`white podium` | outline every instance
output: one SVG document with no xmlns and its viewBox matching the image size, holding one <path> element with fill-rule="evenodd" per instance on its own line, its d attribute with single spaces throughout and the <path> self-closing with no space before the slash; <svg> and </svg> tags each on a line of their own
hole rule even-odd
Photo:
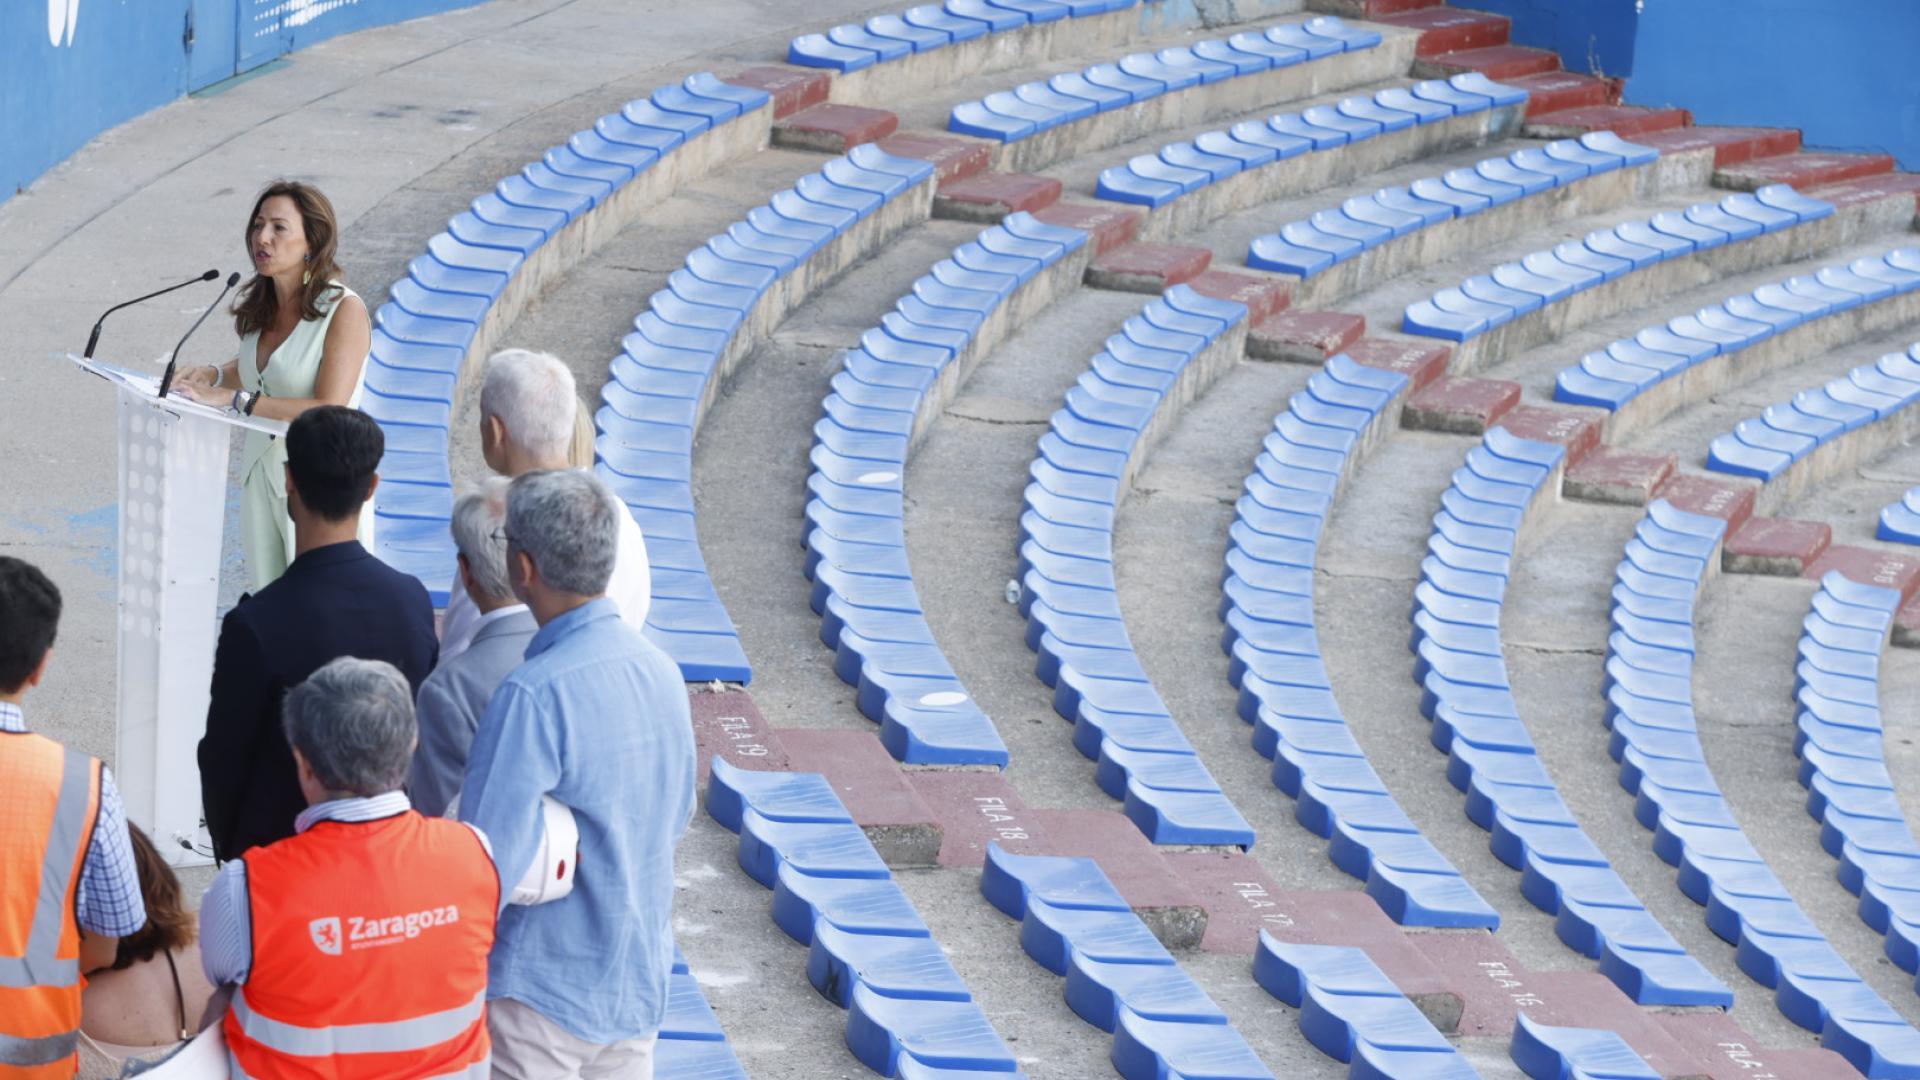
<svg viewBox="0 0 1920 1080">
<path fill-rule="evenodd" d="M 216 615 L 232 428 L 284 433 L 285 422 L 238 416 L 179 397 L 157 398 L 158 379 L 68 354 L 73 364 L 113 384 L 118 397 L 119 489 L 117 636 L 117 743 L 114 770 L 129 818 L 147 829 L 165 858 L 176 867 L 211 863 L 209 839 L 202 822 L 196 749 L 205 729 L 217 632 Z"/>
</svg>

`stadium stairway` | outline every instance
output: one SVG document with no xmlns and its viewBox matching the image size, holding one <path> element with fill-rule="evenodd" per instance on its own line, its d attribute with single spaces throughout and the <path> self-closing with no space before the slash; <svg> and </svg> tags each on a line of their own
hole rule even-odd
<svg viewBox="0 0 1920 1080">
<path fill-rule="evenodd" d="M 1841 1075 L 1847 1067 L 1784 1021 L 1672 888 L 1596 756 L 1600 629 L 1628 514 L 1548 492 L 1515 562 L 1505 635 L 1521 710 L 1577 817 L 1659 921 L 1736 996 L 1729 1013 L 1644 1009 L 1562 943 L 1464 814 L 1417 711 L 1403 629 L 1433 508 L 1475 436 L 1494 424 L 1565 446 L 1567 492 L 1601 441 L 1603 417 L 1548 402 L 1582 335 L 1624 336 L 1773 279 L 1890 250 L 1913 216 L 1912 189 L 1877 166 L 1810 159 L 1785 135 L 1682 127 L 1685 117 L 1627 115 L 1580 76 L 1499 70 L 1506 28 L 1448 22 L 1450 9 L 1347 9 L 1340 52 L 1161 93 L 1159 107 L 1098 111 L 1009 142 L 944 131 L 957 105 L 1136 54 L 1186 47 L 1203 61 L 1230 63 L 1234 36 L 1305 19 L 1284 3 L 1259 6 L 1248 23 L 1197 32 L 1191 4 L 1149 2 L 1010 25 L 923 49 L 911 17 L 858 29 L 890 40 L 855 68 L 770 67 L 725 76 L 767 92 L 764 144 L 665 192 L 577 251 L 489 339 L 594 357 L 580 368 L 583 389 L 619 381 L 611 356 L 651 291 L 696 268 L 686 254 L 835 157 L 863 147 L 933 166 L 910 212 L 791 272 L 774 306 L 744 311 L 689 418 L 681 504 L 715 598 L 726 603 L 755 687 L 701 686 L 692 695 L 702 748 L 744 769 L 821 773 L 891 871 L 1021 1069 L 1034 1076 L 1105 1075 L 1120 1043 L 1074 1018 L 1057 984 L 1037 979 L 977 882 L 991 843 L 1015 854 L 1091 858 L 1272 1073 L 1334 1068 L 1253 978 L 1261 930 L 1280 943 L 1358 948 L 1484 1076 L 1541 1067 L 1516 1018 L 1614 1031 L 1659 1075 Z M 1205 768 L 1259 837 L 1253 851 L 1156 849 L 1101 788 L 1034 676 L 1014 582 L 1023 488 L 1037 440 L 1082 368 L 1149 298 L 1179 284 L 1248 306 L 1246 347 L 1202 394 L 1167 399 L 1152 453 L 1135 462 L 1112 521 L 1113 587 L 1139 660 Z M 802 544 L 814 429 L 844 358 L 921 278 L 1007 215 L 1023 211 L 1045 225 L 1083 231 L 1085 251 L 960 364 L 914 417 L 899 495 L 903 548 L 931 635 L 1005 746 L 1005 769 L 903 767 L 820 641 Z M 1362 750 L 1409 820 L 1500 916 L 1500 929 L 1407 931 L 1317 852 L 1326 850 L 1248 747 L 1217 618 L 1224 553 L 1248 460 L 1316 362 L 1338 353 L 1406 380 L 1330 503 L 1312 598 L 1330 685 Z M 1587 294 L 1529 330 L 1463 346 L 1396 333 L 1406 306 L 1440 288 L 1588 233 L 1776 181 L 1835 203 L 1833 216 L 1642 272 L 1642 280 Z M 805 950 L 766 918 L 762 890 L 742 880 L 732 835 L 703 815 L 683 848 L 678 933 L 739 1058 L 752 1075 L 817 1075 L 822 1061 L 849 1072 L 847 1014 L 807 984 Z M 1256 238 L 1312 214 L 1546 145 L 1540 138 L 1613 128 L 1660 155 L 1539 189 L 1478 215 L 1432 220 L 1304 280 L 1241 267 Z M 1217 158 L 1223 132 L 1310 110 L 1378 123 L 1379 131 L 1248 168 L 1192 156 L 1209 181 L 1153 209 L 1098 197 L 1103 174 L 1181 142 Z M 1480 76 L 1429 94 L 1454 101 L 1445 117 L 1414 103 L 1421 81 L 1468 71 L 1532 90 L 1461 113 Z M 1899 308 L 1781 350 L 1779 369 L 1805 375 L 1798 358 L 1897 324 Z M 469 404 L 450 397 L 454 476 L 474 474 Z M 1814 917 L 1852 960 L 1866 955 L 1820 911 Z M 1672 420 L 1695 421 L 1707 397 L 1672 402 Z M 854 32 L 822 33 L 839 50 L 874 45 Z M 1797 870 L 1785 879 L 1797 895 L 1819 880 Z M 1742 813 L 1765 789 L 1732 790 Z"/>
</svg>

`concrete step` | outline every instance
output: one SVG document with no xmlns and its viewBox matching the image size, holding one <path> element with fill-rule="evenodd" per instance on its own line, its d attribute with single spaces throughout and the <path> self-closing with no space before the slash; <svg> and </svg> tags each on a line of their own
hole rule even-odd
<svg viewBox="0 0 1920 1080">
<path fill-rule="evenodd" d="M 1561 70 L 1562 66 L 1558 54 L 1549 50 L 1506 44 L 1466 49 L 1418 58 L 1413 65 L 1412 74 L 1420 78 L 1443 78 L 1470 71 L 1479 71 L 1493 79 L 1500 80 Z"/>
<path fill-rule="evenodd" d="M 1507 85 L 1528 91 L 1527 114 L 1529 118 L 1544 113 L 1585 106 L 1602 106 L 1612 104 L 1617 100 L 1619 90 L 1615 81 L 1574 72 L 1558 70 L 1504 79 Z"/>
<path fill-rule="evenodd" d="M 1771 184 L 1784 183 L 1802 188 L 1878 175 L 1893 171 L 1895 163 L 1891 155 L 1875 153 L 1847 153 L 1823 151 L 1800 151 L 1753 159 L 1715 172 L 1714 181 L 1716 186 L 1748 191 Z"/>
<path fill-rule="evenodd" d="M 1511 21 L 1504 16 L 1447 7 L 1432 7 L 1377 17 L 1375 21 L 1420 32 L 1415 55 L 1425 57 L 1464 50 L 1503 45 L 1508 41 Z"/>
<path fill-rule="evenodd" d="M 1715 168 L 1739 164 L 1756 158 L 1793 153 L 1799 149 L 1801 136 L 1798 129 L 1731 126 L 1691 126 L 1641 134 L 1636 141 L 1660 150 L 1664 156 L 1712 148 Z"/>
<path fill-rule="evenodd" d="M 1622 105 L 1590 105 L 1537 114 L 1530 109 L 1525 131 L 1529 135 L 1545 138 L 1568 138 L 1599 130 L 1610 130 L 1625 138 L 1687 127 L 1691 122 L 1691 113 L 1681 108 L 1656 108 Z"/>
</svg>

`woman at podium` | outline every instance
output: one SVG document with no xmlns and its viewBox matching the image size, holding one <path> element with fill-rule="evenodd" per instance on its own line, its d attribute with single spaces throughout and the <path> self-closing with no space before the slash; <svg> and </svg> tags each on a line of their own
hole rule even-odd
<svg viewBox="0 0 1920 1080">
<path fill-rule="evenodd" d="M 359 407 L 370 346 L 370 322 L 365 304 L 344 282 L 336 261 L 337 221 L 331 202 L 317 189 L 301 182 L 281 180 L 268 185 L 256 199 L 244 237 L 256 275 L 242 286 L 232 310 L 240 342 L 236 358 L 224 366 L 208 364 L 181 374 L 175 385 L 201 403 L 255 416 L 290 422 L 309 409 L 326 404 Z M 284 442 L 275 436 L 250 431 L 242 458 L 241 534 L 254 591 L 278 578 L 294 558 L 294 534 L 286 503 Z M 371 551 L 374 514 L 362 515 L 359 541 Z"/>
</svg>

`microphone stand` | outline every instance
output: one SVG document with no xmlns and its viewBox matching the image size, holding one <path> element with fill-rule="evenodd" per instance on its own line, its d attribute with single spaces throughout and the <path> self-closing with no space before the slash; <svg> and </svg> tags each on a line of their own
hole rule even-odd
<svg viewBox="0 0 1920 1080">
<path fill-rule="evenodd" d="M 228 278 L 224 288 L 214 302 L 199 316 L 179 342 L 170 356 L 158 389 L 158 397 L 166 398 L 175 375 L 176 366 L 180 350 L 188 339 L 239 282 L 240 274 L 235 271 Z"/>
<path fill-rule="evenodd" d="M 211 269 L 199 277 L 173 285 L 111 307 L 101 315 L 92 328 L 82 357 L 91 360 L 103 327 L 108 316 L 119 310 L 196 283 L 216 280 L 218 276 L 217 270 Z"/>
</svg>

